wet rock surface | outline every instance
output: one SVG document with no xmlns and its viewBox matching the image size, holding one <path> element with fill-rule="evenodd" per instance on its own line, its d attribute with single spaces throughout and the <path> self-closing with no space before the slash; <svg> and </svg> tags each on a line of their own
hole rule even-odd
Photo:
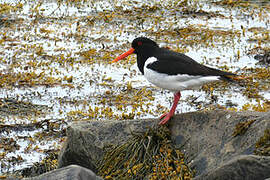
<svg viewBox="0 0 270 180">
<path fill-rule="evenodd" d="M 247 155 L 242 155 L 235 158 L 234 158 L 220 167 L 214 170 L 194 178 L 194 180 L 226 180 L 230 179 L 231 180 L 245 179 L 254 180 L 263 180 L 270 177 L 270 157 L 263 156 Z"/>
<path fill-rule="evenodd" d="M 199 112 L 187 113 L 179 115 L 169 124 L 172 132 L 172 137 L 176 144 L 182 145 L 191 161 L 192 161 L 191 165 L 196 169 L 198 175 L 213 169 L 239 155 L 244 155 L 252 154 L 255 149 L 255 145 L 259 138 L 259 137 L 263 136 L 265 129 L 270 128 L 270 114 L 268 113 L 235 112 L 221 111 L 211 111 L 209 112 Z M 242 122 L 246 122 L 251 120 L 255 120 L 244 134 L 233 137 L 236 125 Z"/>
<path fill-rule="evenodd" d="M 130 137 L 132 132 L 135 131 L 143 132 L 149 127 L 155 125 L 155 120 L 130 120 L 126 121 L 104 121 L 82 122 L 75 123 L 67 129 L 68 138 L 63 147 L 59 157 L 59 167 L 63 167 L 67 165 L 73 164 L 77 164 L 84 167 L 88 168 L 96 172 L 97 166 L 95 162 L 101 159 L 103 155 L 103 147 L 110 145 L 120 144 L 126 141 Z"/>
<path fill-rule="evenodd" d="M 27 178 L 24 180 L 56 180 L 54 179 L 61 180 L 101 180 L 103 179 L 95 175 L 91 170 L 81 167 L 77 165 L 71 165 L 63 168 L 57 169 L 53 171 L 46 173 L 36 177 L 31 178 Z"/>
<path fill-rule="evenodd" d="M 231 171 L 226 167 L 231 167 L 232 171 L 235 165 L 242 171 L 233 172 L 243 179 L 248 176 L 253 177 L 266 171 L 270 172 L 269 157 L 252 155 L 255 149 L 255 145 L 259 138 L 263 136 L 265 130 L 270 128 L 270 113 L 239 112 L 223 111 L 210 111 L 208 112 L 194 112 L 181 114 L 177 115 L 169 122 L 168 126 L 171 131 L 173 142 L 184 151 L 191 167 L 195 169 L 197 178 L 202 178 L 204 173 L 210 177 L 231 177 L 231 174 L 227 175 L 225 174 Z M 120 144 L 125 142 L 131 135 L 132 131 L 141 132 L 145 131 L 148 127 L 155 126 L 158 121 L 154 119 L 149 119 L 145 120 L 113 121 L 77 122 L 70 126 L 67 131 L 68 138 L 59 157 L 59 167 L 63 167 L 72 164 L 77 164 L 97 172 L 96 162 L 103 156 L 103 147 L 113 144 Z M 251 120 L 255 121 L 248 126 L 245 132 L 235 135 L 236 125 L 242 122 L 247 122 Z M 270 175 L 264 172 L 263 174 L 265 178 Z"/>
</svg>

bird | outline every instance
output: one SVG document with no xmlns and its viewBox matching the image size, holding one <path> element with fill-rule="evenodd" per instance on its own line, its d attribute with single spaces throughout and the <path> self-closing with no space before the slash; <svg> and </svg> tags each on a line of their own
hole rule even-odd
<svg viewBox="0 0 270 180">
<path fill-rule="evenodd" d="M 138 37 L 133 40 L 130 49 L 113 60 L 112 62 L 116 62 L 132 54 L 137 54 L 137 64 L 138 68 L 148 81 L 158 87 L 174 92 L 174 100 L 171 108 L 169 112 L 162 115 L 160 119 L 159 125 L 163 125 L 167 123 L 172 118 L 174 114 L 179 101 L 181 97 L 181 91 L 185 90 L 189 90 L 196 89 L 207 83 L 223 80 L 232 81 L 239 79 L 241 79 L 240 76 L 230 72 L 227 72 L 213 68 L 200 64 L 190 57 L 184 54 L 173 51 L 168 48 L 159 47 L 157 43 L 150 39 L 145 37 Z"/>
</svg>

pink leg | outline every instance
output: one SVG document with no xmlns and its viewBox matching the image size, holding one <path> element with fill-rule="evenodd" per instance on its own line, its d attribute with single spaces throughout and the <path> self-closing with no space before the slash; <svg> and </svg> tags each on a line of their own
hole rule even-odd
<svg viewBox="0 0 270 180">
<path fill-rule="evenodd" d="M 166 113 L 161 116 L 160 119 L 164 118 L 163 120 L 159 122 L 159 125 L 163 125 L 167 123 L 174 114 L 179 100 L 181 96 L 181 94 L 182 93 L 178 92 L 174 94 L 174 101 L 172 107 L 169 112 L 170 113 Z"/>
</svg>

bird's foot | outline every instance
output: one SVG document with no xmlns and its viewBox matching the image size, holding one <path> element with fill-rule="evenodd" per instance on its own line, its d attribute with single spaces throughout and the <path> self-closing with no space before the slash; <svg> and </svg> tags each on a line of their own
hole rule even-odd
<svg viewBox="0 0 270 180">
<path fill-rule="evenodd" d="M 171 118 L 174 114 L 175 112 L 175 110 L 177 106 L 177 104 L 181 96 L 180 92 L 176 92 L 174 95 L 174 102 L 172 107 L 169 112 L 170 113 L 165 113 L 159 118 L 162 119 L 159 123 L 159 125 L 163 125 L 167 123 Z"/>
<path fill-rule="evenodd" d="M 163 125 L 167 123 L 171 118 L 173 115 L 169 113 L 165 113 L 159 118 L 163 120 L 159 122 L 159 125 Z"/>
</svg>

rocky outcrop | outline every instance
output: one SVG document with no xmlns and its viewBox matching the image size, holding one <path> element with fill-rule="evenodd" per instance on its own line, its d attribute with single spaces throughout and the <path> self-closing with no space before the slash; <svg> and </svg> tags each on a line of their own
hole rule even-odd
<svg viewBox="0 0 270 180">
<path fill-rule="evenodd" d="M 24 180 L 101 180 L 103 179 L 95 175 L 91 170 L 81 167 L 77 165 L 70 165 L 59 169 L 54 170 L 36 177 L 28 178 Z"/>
<path fill-rule="evenodd" d="M 249 180 L 265 180 L 265 179 L 270 177 L 270 157 L 263 156 L 247 155 L 241 155 L 231 160 L 213 171 L 210 171 L 195 178 L 193 179 L 196 180 L 240 180 L 244 179 Z"/>
<path fill-rule="evenodd" d="M 130 120 L 128 121 L 108 121 L 78 122 L 74 124 L 68 128 L 67 133 L 68 138 L 63 147 L 59 157 L 59 167 L 63 167 L 68 165 L 75 164 L 88 168 L 97 173 L 95 162 L 103 157 L 103 147 L 114 144 L 120 144 L 124 142 L 131 136 L 131 132 L 136 131 L 144 131 L 149 127 L 155 124 L 155 120 Z"/>
<path fill-rule="evenodd" d="M 191 166 L 195 168 L 197 173 L 195 179 L 222 179 L 224 176 L 230 179 L 233 175 L 241 179 L 250 179 L 244 177 L 257 177 L 270 178 L 270 168 L 269 157 L 259 156 L 252 155 L 255 148 L 255 144 L 264 133 L 265 129 L 270 128 L 270 113 L 239 112 L 219 111 L 211 111 L 207 112 L 193 112 L 176 115 L 169 123 L 168 126 L 172 134 L 172 140 L 177 146 L 181 146 L 183 151 L 185 151 Z M 125 142 L 131 135 L 132 131 L 143 132 L 149 127 L 155 126 L 159 121 L 155 119 L 149 119 L 145 120 L 111 121 L 78 122 L 71 125 L 68 129 L 68 137 L 66 142 L 59 157 L 59 168 L 72 164 L 76 164 L 92 170 L 96 172 L 96 166 L 95 162 L 103 157 L 103 147 L 113 144 L 120 144 Z M 235 132 L 236 125 L 244 122 L 251 122 L 242 133 L 238 135 Z"/>
<path fill-rule="evenodd" d="M 196 170 L 198 175 L 214 169 L 234 158 L 240 155 L 252 155 L 255 148 L 255 144 L 260 137 L 264 135 L 264 130 L 270 127 L 270 113 L 235 112 L 221 111 L 210 111 L 208 112 L 197 112 L 181 114 L 177 116 L 177 120 L 171 121 L 170 126 L 174 143 L 180 145 L 184 144 L 183 148 L 185 149 L 187 155 L 190 159 L 192 168 L 193 166 Z M 236 125 L 240 122 L 254 121 L 244 134 L 233 137 Z"/>
</svg>

